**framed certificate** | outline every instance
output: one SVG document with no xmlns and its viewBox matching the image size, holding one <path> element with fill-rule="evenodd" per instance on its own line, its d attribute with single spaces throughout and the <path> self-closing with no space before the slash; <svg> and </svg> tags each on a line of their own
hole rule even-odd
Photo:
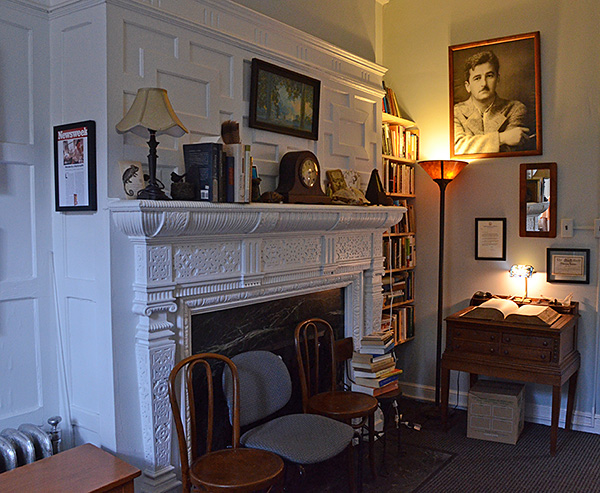
<svg viewBox="0 0 600 493">
<path fill-rule="evenodd" d="M 546 267 L 547 273 L 547 282 L 578 283 L 589 284 L 590 260 L 590 249 L 547 248 L 547 263 Z"/>
<path fill-rule="evenodd" d="M 475 218 L 475 260 L 506 260 L 506 218 Z"/>
<path fill-rule="evenodd" d="M 56 211 L 97 211 L 96 173 L 96 154 L 95 121 L 83 121 L 54 127 L 54 164 L 55 186 L 55 205 Z"/>
</svg>

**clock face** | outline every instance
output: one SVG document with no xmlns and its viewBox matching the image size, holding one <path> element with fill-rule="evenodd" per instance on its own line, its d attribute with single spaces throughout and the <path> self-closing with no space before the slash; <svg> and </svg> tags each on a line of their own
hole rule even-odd
<svg viewBox="0 0 600 493">
<path fill-rule="evenodd" d="M 314 160 L 310 158 L 306 158 L 300 165 L 299 169 L 299 173 L 302 184 L 308 188 L 312 188 L 316 183 L 318 179 L 318 165 Z"/>
</svg>

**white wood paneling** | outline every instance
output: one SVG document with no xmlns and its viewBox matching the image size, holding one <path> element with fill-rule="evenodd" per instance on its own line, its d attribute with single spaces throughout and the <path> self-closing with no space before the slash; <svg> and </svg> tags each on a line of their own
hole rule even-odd
<svg viewBox="0 0 600 493">
<path fill-rule="evenodd" d="M 0 382 L 0 428 L 16 427 L 25 422 L 44 423 L 49 416 L 63 413 L 59 400 L 56 320 L 52 298 L 52 287 L 49 264 L 51 243 L 50 210 L 52 171 L 49 155 L 50 135 L 48 128 L 49 95 L 48 82 L 49 51 L 47 22 L 39 10 L 9 2 L 0 2 L 0 174 L 0 228 Z"/>
</svg>

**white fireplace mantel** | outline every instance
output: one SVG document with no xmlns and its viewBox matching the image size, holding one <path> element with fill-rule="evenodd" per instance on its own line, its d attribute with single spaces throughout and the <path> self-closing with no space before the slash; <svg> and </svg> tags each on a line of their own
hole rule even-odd
<svg viewBox="0 0 600 493">
<path fill-rule="evenodd" d="M 132 201 L 120 200 L 112 203 L 110 207 L 114 221 L 121 230 L 131 238 L 149 238 L 187 237 L 213 235 L 261 235 L 265 234 L 314 232 L 325 233 L 345 231 L 381 231 L 398 222 L 405 210 L 401 207 L 322 205 L 251 203 L 253 204 L 216 204 L 205 202 L 164 201 L 136 200 Z"/>
<path fill-rule="evenodd" d="M 171 414 L 168 402 L 167 379 L 177 354 L 180 359 L 190 354 L 191 315 L 335 288 L 345 288 L 345 334 L 358 342 L 361 336 L 380 326 L 383 299 L 381 281 L 383 270 L 382 233 L 392 225 L 400 221 L 405 211 L 404 207 L 266 204 L 216 204 L 200 202 L 119 200 L 110 203 L 114 225 L 131 240 L 135 262 L 135 278 L 133 282 L 133 310 L 138 316 L 136 339 L 136 355 L 145 461 L 142 491 L 165 491 L 165 485 L 177 485 L 177 480 L 171 460 Z"/>
</svg>

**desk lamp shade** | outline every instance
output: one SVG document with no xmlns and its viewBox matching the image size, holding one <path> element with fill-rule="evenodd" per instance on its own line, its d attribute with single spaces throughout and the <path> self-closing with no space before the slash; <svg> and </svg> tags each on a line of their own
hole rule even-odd
<svg viewBox="0 0 600 493">
<path fill-rule="evenodd" d="M 131 132 L 143 138 L 148 138 L 150 130 L 154 130 L 156 135 L 167 134 L 174 137 L 180 137 L 189 132 L 179 119 L 175 113 L 168 98 L 166 90 L 161 88 L 140 88 L 132 105 L 121 121 L 116 125 L 116 129 L 119 134 Z"/>
<path fill-rule="evenodd" d="M 164 185 L 156 179 L 157 159 L 157 144 L 156 135 L 166 134 L 175 137 L 181 137 L 188 131 L 174 112 L 167 95 L 167 90 L 160 88 L 140 88 L 132 105 L 121 121 L 116 125 L 116 129 L 119 134 L 131 132 L 143 138 L 149 138 L 148 144 L 149 148 L 148 161 L 149 178 L 147 187 L 138 192 L 138 199 L 167 200 L 170 198 L 163 192 Z"/>
<path fill-rule="evenodd" d="M 421 166 L 433 180 L 452 180 L 459 174 L 468 163 L 464 161 L 448 160 L 433 160 L 429 161 L 420 161 L 419 163 Z"/>
<path fill-rule="evenodd" d="M 509 277 L 520 277 L 525 279 L 525 294 L 523 300 L 527 299 L 528 292 L 527 285 L 527 279 L 533 276 L 533 274 L 535 271 L 533 266 L 529 265 L 525 265 L 513 264 L 509 270 Z"/>
</svg>

